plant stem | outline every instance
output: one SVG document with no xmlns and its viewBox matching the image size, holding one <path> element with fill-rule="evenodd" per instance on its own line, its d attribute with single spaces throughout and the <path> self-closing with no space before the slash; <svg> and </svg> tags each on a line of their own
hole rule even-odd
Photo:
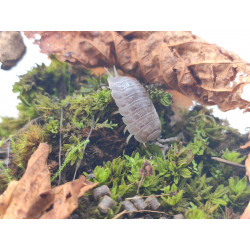
<svg viewBox="0 0 250 250">
<path fill-rule="evenodd" d="M 89 139 L 91 135 L 92 131 L 94 127 L 94 114 L 92 118 L 92 122 L 91 126 L 90 131 L 87 138 L 86 137 L 86 141 L 89 141 Z M 80 166 L 81 160 L 78 160 L 76 164 L 76 167 L 73 179 L 74 181 L 76 176 L 77 170 L 78 170 Z M 84 156 L 85 150 L 87 145 L 84 146 L 86 147 L 84 147 L 82 152 Z"/>
<path fill-rule="evenodd" d="M 63 109 L 61 108 L 60 122 L 59 135 L 59 154 L 58 158 L 59 156 L 58 162 L 59 160 L 59 170 L 61 167 L 61 152 L 62 148 L 61 133 L 62 127 L 63 113 Z M 61 171 L 59 174 L 59 178 L 58 185 L 60 185 L 61 181 Z"/>
</svg>

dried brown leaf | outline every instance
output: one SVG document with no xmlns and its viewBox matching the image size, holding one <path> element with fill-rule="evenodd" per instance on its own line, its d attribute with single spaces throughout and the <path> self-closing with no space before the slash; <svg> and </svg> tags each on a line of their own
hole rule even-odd
<svg viewBox="0 0 250 250">
<path fill-rule="evenodd" d="M 218 105 L 223 111 L 234 109 L 238 107 L 249 111 L 250 103 L 240 97 L 245 85 L 250 83 L 250 66 L 237 55 L 222 48 L 214 44 L 209 43 L 189 32 L 146 32 L 132 31 L 114 32 L 110 31 L 94 32 L 87 31 L 83 32 L 44 32 L 25 32 L 26 37 L 33 38 L 36 33 L 41 34 L 41 40 L 35 42 L 39 44 L 42 52 L 49 54 L 55 54 L 60 60 L 69 61 L 73 63 L 79 63 L 88 68 L 103 67 L 107 67 L 115 65 L 126 73 L 149 83 L 162 83 L 175 90 L 202 104 L 209 105 Z"/>
<path fill-rule="evenodd" d="M 39 147 L 33 154 L 30 159 L 28 163 L 27 169 L 22 177 L 18 182 L 13 191 L 11 196 L 11 200 L 8 207 L 5 212 L 2 218 L 27 218 L 27 213 L 30 207 L 33 203 L 37 196 L 51 189 L 50 178 L 50 174 L 47 165 L 47 160 L 49 152 L 49 146 L 44 143 L 40 143 Z"/>
<path fill-rule="evenodd" d="M 249 152 L 247 159 L 245 161 L 246 170 L 246 174 L 248 177 L 250 182 L 250 154 Z"/>
<path fill-rule="evenodd" d="M 242 149 L 245 149 L 249 147 L 250 147 L 250 141 L 249 141 L 244 145 L 239 147 Z"/>
<path fill-rule="evenodd" d="M 240 218 L 241 219 L 250 219 L 250 202 L 249 202 L 246 208 Z"/>
<path fill-rule="evenodd" d="M 78 206 L 78 198 L 85 194 L 86 192 L 95 187 L 99 184 L 98 183 L 94 183 L 87 181 L 85 177 L 81 176 L 80 178 L 74 181 L 66 183 L 53 189 L 52 191 L 54 195 L 54 200 L 50 203 L 48 203 L 48 207 L 52 208 L 47 212 L 46 212 L 39 218 L 44 219 L 63 219 L 69 217 L 69 216 Z"/>
<path fill-rule="evenodd" d="M 7 189 L 0 197 L 0 218 L 8 219 L 13 218 L 42 218 L 59 219 L 66 218 L 78 207 L 78 198 L 97 185 L 99 183 L 93 183 L 89 181 L 83 176 L 76 180 L 51 189 L 50 174 L 47 163 L 47 159 L 49 154 L 49 146 L 45 143 L 40 143 L 38 149 L 34 152 L 29 161 L 26 171 L 20 180 L 10 182 Z"/>
<path fill-rule="evenodd" d="M 13 192 L 15 188 L 18 183 L 18 181 L 11 181 L 8 185 L 7 189 L 6 190 L 0 197 L 0 217 L 2 220 L 4 213 L 5 215 L 6 210 L 8 207 L 11 201 L 12 195 Z"/>
</svg>

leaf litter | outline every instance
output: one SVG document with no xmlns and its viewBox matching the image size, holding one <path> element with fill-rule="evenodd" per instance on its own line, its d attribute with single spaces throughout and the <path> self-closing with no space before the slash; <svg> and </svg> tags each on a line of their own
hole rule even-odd
<svg viewBox="0 0 250 250">
<path fill-rule="evenodd" d="M 250 83 L 250 66 L 236 54 L 214 44 L 209 43 L 188 31 L 123 32 L 107 31 L 89 31 L 71 32 L 59 31 L 55 32 L 47 31 L 33 31 L 24 33 L 29 38 L 33 38 L 37 33 L 41 35 L 41 39 L 35 42 L 39 45 L 43 53 L 50 54 L 55 54 L 60 60 L 82 65 L 87 68 L 105 67 L 110 67 L 114 65 L 125 73 L 151 84 L 161 83 L 167 87 L 178 91 L 191 99 L 205 105 L 218 105 L 222 111 L 232 110 L 238 107 L 247 111 L 249 111 L 250 102 L 241 98 L 244 87 Z"/>
<path fill-rule="evenodd" d="M 19 181 L 11 181 L 8 186 L 7 190 L 0 196 L 0 218 L 5 219 L 30 219 L 34 218 L 47 219 L 59 219 L 68 218 L 73 211 L 78 207 L 78 198 L 82 196 L 91 189 L 98 185 L 98 183 L 93 183 L 89 181 L 83 176 L 79 177 L 78 179 L 53 188 L 51 187 L 50 174 L 47 163 L 47 159 L 49 154 L 49 145 L 45 143 L 40 143 L 39 147 L 33 154 L 29 160 L 26 171 Z"/>
</svg>

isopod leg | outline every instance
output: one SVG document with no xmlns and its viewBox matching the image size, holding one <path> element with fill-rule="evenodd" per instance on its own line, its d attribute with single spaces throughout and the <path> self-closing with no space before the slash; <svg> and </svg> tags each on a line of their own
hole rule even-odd
<svg viewBox="0 0 250 250">
<path fill-rule="evenodd" d="M 175 141 L 179 141 L 179 140 L 184 138 L 183 133 L 178 134 L 176 137 L 172 137 L 165 139 L 157 139 L 158 142 L 162 143 Z"/>
<path fill-rule="evenodd" d="M 128 129 L 127 125 L 124 129 L 123 133 L 125 134 Z"/>
<path fill-rule="evenodd" d="M 111 114 L 113 115 L 120 114 L 119 110 L 115 111 Z"/>
<path fill-rule="evenodd" d="M 166 143 L 166 146 L 165 144 L 161 144 L 167 142 L 180 141 L 180 139 L 184 139 L 183 133 L 182 132 L 180 133 L 175 137 L 171 137 L 166 139 L 157 139 L 156 143 L 155 141 L 154 144 L 159 146 L 161 149 L 163 156 L 164 162 L 166 159 L 166 153 L 169 149 L 169 147 Z"/>
<path fill-rule="evenodd" d="M 167 145 L 162 144 L 158 142 L 154 142 L 154 144 L 159 146 L 161 149 L 164 161 L 166 161 L 166 153 L 169 149 L 169 146 Z"/>
<path fill-rule="evenodd" d="M 126 142 L 127 145 L 130 139 L 133 135 L 131 134 L 127 137 Z"/>
</svg>

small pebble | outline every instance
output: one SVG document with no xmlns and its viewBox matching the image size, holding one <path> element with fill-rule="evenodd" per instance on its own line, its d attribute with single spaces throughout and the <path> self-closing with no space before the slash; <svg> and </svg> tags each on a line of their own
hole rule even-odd
<svg viewBox="0 0 250 250">
<path fill-rule="evenodd" d="M 131 200 L 131 201 L 138 210 L 146 210 L 144 209 L 148 206 L 147 205 L 143 199 L 139 196 L 132 197 L 135 198 Z"/>
<path fill-rule="evenodd" d="M 111 193 L 107 185 L 103 185 L 99 187 L 94 189 L 92 192 L 93 199 L 96 201 L 100 199 L 102 197 L 106 195 L 111 196 Z"/>
<path fill-rule="evenodd" d="M 176 219 L 185 219 L 184 215 L 182 214 L 176 214 L 176 216 L 175 214 L 173 218 Z"/>
<path fill-rule="evenodd" d="M 100 212 L 104 213 L 108 213 L 108 210 L 114 206 L 115 205 L 115 201 L 111 198 L 109 196 L 105 195 L 102 199 L 98 205 L 98 210 L 99 208 Z"/>
<path fill-rule="evenodd" d="M 159 202 L 156 198 L 157 197 L 152 196 L 149 196 L 145 201 L 146 204 L 153 210 L 157 210 L 161 205 Z"/>
<path fill-rule="evenodd" d="M 131 202 L 127 200 L 126 200 L 122 202 L 122 205 L 123 209 L 129 211 L 127 212 L 131 212 L 127 214 L 130 218 L 134 216 L 134 215 L 133 211 L 137 211 L 136 207 Z"/>
</svg>

